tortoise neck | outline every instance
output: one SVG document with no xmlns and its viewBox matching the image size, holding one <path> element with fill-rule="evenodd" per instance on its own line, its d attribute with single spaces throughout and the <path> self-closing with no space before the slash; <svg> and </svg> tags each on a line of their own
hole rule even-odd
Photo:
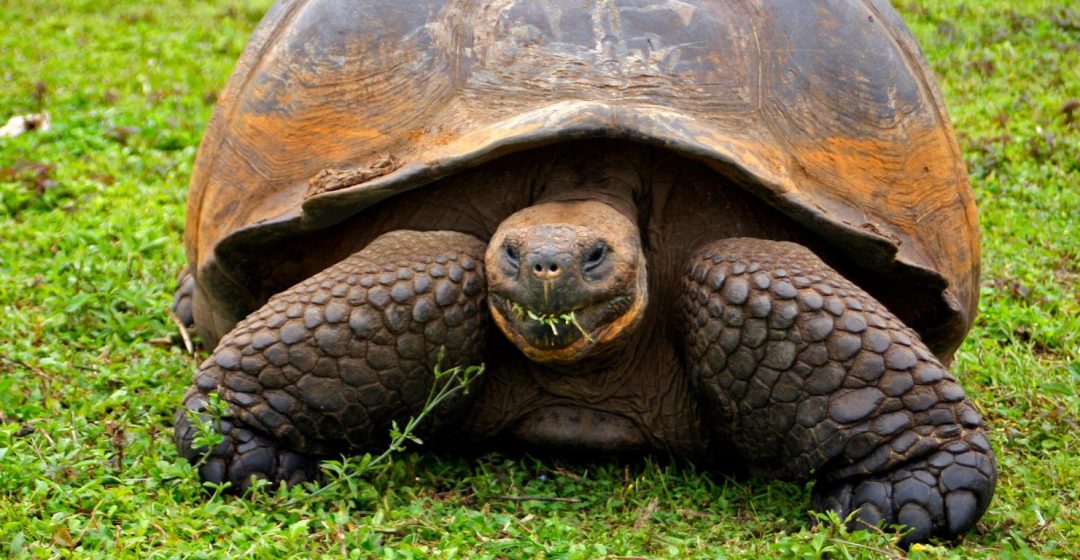
<svg viewBox="0 0 1080 560">
<path fill-rule="evenodd" d="M 638 210 L 637 201 L 645 190 L 641 169 L 647 148 L 618 143 L 598 142 L 574 143 L 554 152 L 549 170 L 534 203 L 587 201 L 594 200 L 607 204 L 634 222 L 638 223 Z"/>
</svg>

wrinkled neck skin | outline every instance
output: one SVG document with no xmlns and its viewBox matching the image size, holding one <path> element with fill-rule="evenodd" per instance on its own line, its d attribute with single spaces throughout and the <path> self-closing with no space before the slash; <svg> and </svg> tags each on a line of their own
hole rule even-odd
<svg viewBox="0 0 1080 560">
<path fill-rule="evenodd" d="M 644 187 L 638 168 L 642 153 L 636 150 L 629 153 L 592 149 L 569 159 L 561 158 L 554 161 L 548 172 L 541 191 L 536 198 L 535 205 L 547 203 L 564 203 L 593 201 L 603 203 L 621 214 L 633 223 L 634 232 L 640 239 L 640 233 L 637 229 L 638 215 L 637 200 L 642 194 Z"/>
<path fill-rule="evenodd" d="M 641 324 L 648 301 L 647 270 L 638 224 L 636 199 L 643 185 L 628 155 L 607 152 L 579 154 L 553 163 L 534 204 L 506 218 L 489 243 L 486 261 L 492 317 L 504 335 L 532 361 L 562 374 L 581 374 L 612 367 Z"/>
</svg>

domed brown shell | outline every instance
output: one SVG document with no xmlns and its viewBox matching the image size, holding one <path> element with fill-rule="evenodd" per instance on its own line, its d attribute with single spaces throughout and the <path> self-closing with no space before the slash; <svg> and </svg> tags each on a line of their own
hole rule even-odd
<svg viewBox="0 0 1080 560">
<path fill-rule="evenodd" d="M 884 0 L 666 0 L 496 0 L 482 3 L 462 0 L 286 0 L 276 3 L 258 27 L 222 96 L 199 151 L 190 191 L 186 240 L 189 262 L 210 300 L 224 302 L 244 296 L 241 263 L 259 259 L 258 247 L 356 217 L 373 203 L 512 152 L 576 138 L 609 137 L 651 143 L 707 164 L 822 237 L 853 262 L 895 279 L 896 290 L 918 286 L 931 295 L 914 326 L 939 355 L 948 358 L 971 326 L 978 298 L 979 248 L 976 209 L 948 116 L 924 59 L 898 14 Z"/>
</svg>

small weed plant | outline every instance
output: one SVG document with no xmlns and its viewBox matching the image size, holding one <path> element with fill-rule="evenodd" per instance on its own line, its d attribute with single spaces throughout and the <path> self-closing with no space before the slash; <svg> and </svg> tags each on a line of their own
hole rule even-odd
<svg viewBox="0 0 1080 560">
<path fill-rule="evenodd" d="M 553 335 L 558 335 L 558 326 L 563 325 L 569 325 L 575 327 L 582 335 L 586 340 L 592 342 L 593 340 L 587 331 L 581 326 L 576 317 L 575 311 L 560 314 L 538 313 L 518 303 L 512 303 L 512 310 L 522 319 L 526 317 L 550 328 Z"/>
<path fill-rule="evenodd" d="M 361 492 L 357 485 L 357 480 L 373 477 L 385 473 L 394 455 L 404 451 L 409 443 L 422 445 L 423 441 L 417 434 L 417 428 L 444 402 L 458 394 L 468 394 L 470 388 L 485 371 L 485 365 L 456 366 L 445 370 L 438 366 L 434 367 L 434 381 L 422 409 L 417 415 L 410 417 L 402 428 L 394 421 L 389 432 L 390 439 L 385 449 L 378 456 L 367 452 L 360 456 L 324 461 L 322 467 L 328 478 L 327 483 L 303 496 L 303 500 L 310 500 L 334 493 L 344 488 L 347 496 L 359 496 Z"/>
</svg>

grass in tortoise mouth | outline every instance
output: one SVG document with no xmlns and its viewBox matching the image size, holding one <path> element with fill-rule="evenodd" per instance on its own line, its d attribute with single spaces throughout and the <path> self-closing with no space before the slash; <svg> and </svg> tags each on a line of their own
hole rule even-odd
<svg viewBox="0 0 1080 560">
<path fill-rule="evenodd" d="M 588 342 L 593 342 L 593 338 L 589 334 L 580 324 L 577 319 L 574 310 L 562 314 L 542 313 L 538 313 L 530 309 L 519 303 L 512 302 L 510 308 L 517 315 L 519 319 L 524 320 L 526 317 L 550 328 L 553 335 L 558 335 L 557 327 L 560 325 L 572 325 L 579 331 Z"/>
</svg>

